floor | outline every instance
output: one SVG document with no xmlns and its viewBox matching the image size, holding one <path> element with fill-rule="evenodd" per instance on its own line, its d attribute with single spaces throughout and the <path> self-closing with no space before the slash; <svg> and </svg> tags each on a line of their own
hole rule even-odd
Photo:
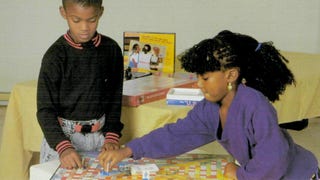
<svg viewBox="0 0 320 180">
<path fill-rule="evenodd" d="M 320 116 L 319 118 L 309 119 L 309 124 L 307 128 L 301 131 L 289 131 L 296 143 L 308 149 L 313 152 L 316 156 L 319 162 L 320 162 L 320 145 L 319 141 L 320 135 Z M 6 111 L 6 106 L 0 106 L 0 144 L 1 146 L 2 136 L 2 130 L 4 123 L 4 119 Z M 216 149 L 217 150 L 213 152 L 219 153 L 220 152 L 225 153 L 225 152 L 222 148 L 217 146 L 214 143 L 213 145 Z M 208 145 L 201 148 L 203 150 L 210 151 L 212 150 L 212 145 Z M 207 149 L 211 149 L 211 150 L 207 150 Z"/>
</svg>

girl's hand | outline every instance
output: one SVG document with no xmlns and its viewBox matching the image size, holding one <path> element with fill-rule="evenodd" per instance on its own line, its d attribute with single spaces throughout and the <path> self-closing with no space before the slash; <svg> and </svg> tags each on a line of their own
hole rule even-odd
<svg viewBox="0 0 320 180">
<path fill-rule="evenodd" d="M 224 169 L 224 177 L 229 180 L 237 180 L 237 176 L 236 175 L 237 169 L 240 167 L 234 163 L 230 163 L 232 162 L 228 163 L 227 164 Z"/>
<path fill-rule="evenodd" d="M 98 156 L 98 159 L 100 164 L 104 169 L 107 172 L 109 172 L 110 169 L 118 163 L 124 159 L 129 157 L 132 156 L 132 151 L 130 148 L 126 147 L 124 148 L 123 148 L 115 150 L 102 151 Z"/>
</svg>

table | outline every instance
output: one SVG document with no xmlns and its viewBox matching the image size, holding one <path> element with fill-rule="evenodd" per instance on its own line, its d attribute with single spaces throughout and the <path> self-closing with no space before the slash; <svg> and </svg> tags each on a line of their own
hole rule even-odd
<svg viewBox="0 0 320 180">
<path fill-rule="evenodd" d="M 0 162 L 0 177 L 7 177 L 8 179 L 19 180 L 28 179 L 29 167 L 35 152 L 39 152 L 43 135 L 38 124 L 36 117 L 36 86 L 37 82 L 34 80 L 17 84 L 13 87 L 8 104 L 3 130 L 2 141 L 0 152 L 1 161 Z M 320 72 L 318 69 L 320 66 L 320 55 L 316 55 L 299 53 L 286 53 L 284 54 L 290 61 L 289 66 L 295 75 L 297 82 L 297 87 L 292 86 L 288 87 L 286 91 L 274 105 L 277 110 L 280 123 L 303 119 L 316 117 L 320 116 Z M 160 127 L 167 123 L 174 122 L 180 117 L 184 117 L 191 108 L 178 106 L 167 106 L 165 100 L 158 101 L 142 105 L 138 107 L 122 107 L 122 121 L 125 125 L 120 143 L 124 143 L 133 138 L 141 136 L 158 127 Z M 214 148 L 210 145 L 208 149 L 214 150 L 222 147 L 218 146 Z"/>
<path fill-rule="evenodd" d="M 40 151 L 40 145 L 43 139 L 43 135 L 36 117 L 36 92 L 37 80 L 19 83 L 14 86 L 10 96 L 3 129 L 2 142 L 0 152 L 1 161 L 0 162 L 0 177 L 7 177 L 8 179 L 19 180 L 28 179 L 30 163 L 35 153 Z M 183 118 L 192 107 L 182 106 L 167 106 L 165 100 L 158 101 L 142 105 L 138 107 L 122 107 L 122 115 L 121 119 L 125 126 L 122 132 L 123 136 L 120 142 L 125 143 L 133 138 L 141 136 L 147 133 L 154 128 L 160 127 L 169 122 L 175 122 L 179 118 Z"/>
<path fill-rule="evenodd" d="M 288 67 L 290 68 L 294 75 L 296 80 L 296 86 L 288 86 L 284 94 L 280 97 L 280 101 L 275 102 L 274 105 L 278 113 L 279 122 L 288 122 L 296 120 L 300 120 L 305 118 L 309 118 L 320 117 L 320 73 L 319 69 L 320 65 L 320 54 L 313 54 L 290 52 L 281 52 L 289 61 Z"/>
</svg>

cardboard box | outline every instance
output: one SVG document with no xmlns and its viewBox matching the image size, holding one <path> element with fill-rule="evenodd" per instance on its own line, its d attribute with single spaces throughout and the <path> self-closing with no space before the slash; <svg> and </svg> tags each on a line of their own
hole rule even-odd
<svg viewBox="0 0 320 180">
<path fill-rule="evenodd" d="M 131 175 L 140 175 L 142 176 L 142 180 L 146 180 L 153 179 L 152 177 L 155 177 L 157 172 L 159 171 L 159 169 L 157 165 L 155 164 L 143 164 L 137 165 L 135 164 L 131 166 Z"/>
</svg>

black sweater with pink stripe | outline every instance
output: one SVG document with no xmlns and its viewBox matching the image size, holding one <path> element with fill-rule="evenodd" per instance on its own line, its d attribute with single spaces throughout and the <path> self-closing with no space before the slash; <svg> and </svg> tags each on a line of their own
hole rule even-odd
<svg viewBox="0 0 320 180">
<path fill-rule="evenodd" d="M 100 118 L 104 113 L 107 121 L 102 129 L 103 134 L 117 134 L 120 138 L 123 125 L 120 120 L 123 82 L 123 59 L 121 49 L 117 43 L 112 39 L 97 33 L 95 37 L 92 41 L 82 44 L 76 44 L 71 42 L 68 34 L 62 36 L 48 49 L 43 58 L 38 80 L 37 99 L 37 115 L 38 121 L 46 139 L 51 148 L 55 149 L 57 144 L 69 139 L 64 134 L 58 122 L 58 117 L 79 121 Z"/>
</svg>

